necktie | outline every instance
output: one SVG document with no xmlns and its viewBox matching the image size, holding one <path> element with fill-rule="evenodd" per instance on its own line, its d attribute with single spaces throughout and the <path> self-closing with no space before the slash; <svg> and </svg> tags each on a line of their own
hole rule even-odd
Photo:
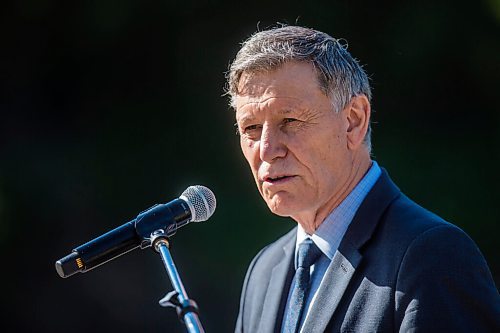
<svg viewBox="0 0 500 333">
<path fill-rule="evenodd" d="M 302 242 L 299 246 L 297 254 L 297 267 L 294 279 L 295 283 L 289 301 L 289 307 L 284 325 L 283 333 L 294 333 L 298 332 L 303 313 L 307 294 L 309 286 L 310 272 L 310 267 L 318 258 L 321 254 L 320 249 L 316 246 L 312 240 L 308 238 Z"/>
</svg>

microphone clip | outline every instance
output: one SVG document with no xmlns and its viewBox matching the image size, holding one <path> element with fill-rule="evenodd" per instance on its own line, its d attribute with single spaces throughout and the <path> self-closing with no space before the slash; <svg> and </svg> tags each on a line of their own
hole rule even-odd
<svg viewBox="0 0 500 333">
<path fill-rule="evenodd" d="M 166 270 L 169 276 L 171 283 L 175 290 L 170 292 L 158 302 L 163 307 L 175 307 L 179 320 L 186 325 L 190 333 L 204 333 L 204 331 L 198 316 L 199 312 L 198 307 L 195 301 L 189 298 L 184 287 L 179 274 L 176 268 L 169 250 L 170 245 L 167 233 L 163 229 L 159 229 L 151 233 L 150 244 L 156 252 L 160 254 Z"/>
<path fill-rule="evenodd" d="M 177 314 L 180 321 L 184 323 L 184 315 L 189 312 L 192 312 L 198 314 L 199 310 L 197 305 L 195 301 L 191 299 L 185 299 L 182 304 L 178 299 L 179 293 L 174 290 L 165 295 L 159 302 L 160 306 L 165 307 L 172 307 L 176 309 Z"/>
</svg>

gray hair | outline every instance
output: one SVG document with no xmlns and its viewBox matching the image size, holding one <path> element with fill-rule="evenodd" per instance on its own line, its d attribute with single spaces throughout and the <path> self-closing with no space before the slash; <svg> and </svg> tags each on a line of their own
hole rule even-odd
<svg viewBox="0 0 500 333">
<path fill-rule="evenodd" d="M 296 61 L 310 62 L 316 68 L 320 89 L 331 98 L 333 109 L 338 112 L 345 108 L 353 96 L 364 95 L 371 101 L 371 90 L 368 77 L 360 64 L 349 54 L 345 41 L 336 39 L 325 33 L 305 27 L 297 26 L 280 25 L 266 30 L 256 32 L 243 42 L 240 49 L 226 74 L 227 84 L 226 91 L 230 98 L 230 106 L 235 108 L 235 100 L 239 93 L 238 84 L 243 72 L 250 73 L 271 71 L 281 67 L 285 62 Z M 371 150 L 371 126 L 369 126 L 364 142 L 369 151 Z"/>
</svg>

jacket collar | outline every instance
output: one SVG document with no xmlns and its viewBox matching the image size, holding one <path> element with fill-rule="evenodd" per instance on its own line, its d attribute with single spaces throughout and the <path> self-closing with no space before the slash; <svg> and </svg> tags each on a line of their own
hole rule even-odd
<svg viewBox="0 0 500 333">
<path fill-rule="evenodd" d="M 385 211 L 392 201 L 396 199 L 401 193 L 397 187 L 389 177 L 385 169 L 382 169 L 382 173 L 375 185 L 368 194 L 358 210 L 329 266 L 326 271 L 321 284 L 317 292 L 316 298 L 304 322 L 302 332 L 324 332 L 332 317 L 350 281 L 363 257 L 360 251 L 362 247 L 372 236 Z"/>
</svg>

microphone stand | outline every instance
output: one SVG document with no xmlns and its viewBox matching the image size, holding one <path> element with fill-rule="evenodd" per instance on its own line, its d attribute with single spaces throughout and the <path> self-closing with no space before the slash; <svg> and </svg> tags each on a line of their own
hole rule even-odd
<svg viewBox="0 0 500 333">
<path fill-rule="evenodd" d="M 169 276 L 171 283 L 175 290 L 168 293 L 163 299 L 159 301 L 160 305 L 164 307 L 175 307 L 176 309 L 179 320 L 186 325 L 188 332 L 193 333 L 204 333 L 204 330 L 198 317 L 198 307 L 195 301 L 191 299 L 189 299 L 173 261 L 173 259 L 169 251 L 169 244 L 167 235 L 164 230 L 160 229 L 151 234 L 151 245 L 156 252 L 160 254 L 162 260 Z"/>
</svg>

